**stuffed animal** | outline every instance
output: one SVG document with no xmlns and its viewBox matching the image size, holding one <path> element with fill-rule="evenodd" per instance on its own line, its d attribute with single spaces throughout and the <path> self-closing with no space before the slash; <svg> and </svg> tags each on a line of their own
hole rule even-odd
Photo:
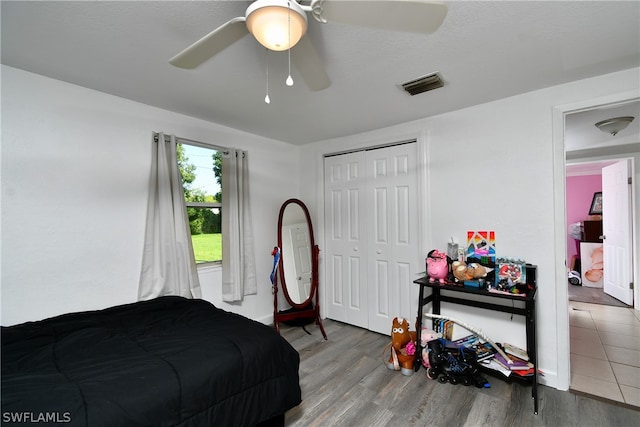
<svg viewBox="0 0 640 427">
<path fill-rule="evenodd" d="M 466 264 L 462 262 L 458 261 L 454 261 L 452 265 L 452 271 L 456 281 L 464 282 L 466 280 L 472 280 L 480 278 L 486 277 L 489 271 L 489 269 L 479 264 L 475 263 Z"/>
<path fill-rule="evenodd" d="M 422 350 L 422 355 L 421 359 L 424 367 L 428 368 L 430 367 L 429 363 L 427 343 L 432 340 L 439 338 L 438 334 L 434 331 L 426 327 L 422 327 L 420 337 L 421 344 Z"/>
<path fill-rule="evenodd" d="M 446 279 L 449 273 L 449 261 L 447 256 L 445 253 L 439 252 L 437 249 L 430 251 L 426 259 L 426 264 L 427 274 L 429 277 L 429 282 L 433 283 L 437 280 L 441 283 L 445 283 L 445 279 Z"/>
<path fill-rule="evenodd" d="M 409 323 L 407 319 L 401 318 L 394 318 L 392 325 L 391 341 L 390 345 L 391 349 L 391 354 L 386 364 L 389 370 L 400 370 L 402 375 L 409 376 L 413 374 L 414 369 L 416 332 L 409 331 Z"/>
</svg>

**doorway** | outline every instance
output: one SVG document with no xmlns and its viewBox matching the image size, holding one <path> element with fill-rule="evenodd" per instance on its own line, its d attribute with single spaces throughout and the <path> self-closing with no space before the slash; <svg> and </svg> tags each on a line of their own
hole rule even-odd
<svg viewBox="0 0 640 427">
<path fill-rule="evenodd" d="M 566 163 L 566 201 L 565 205 L 567 224 L 567 265 L 569 272 L 567 281 L 569 301 L 581 302 L 623 307 L 633 306 L 633 296 L 628 288 L 633 244 L 633 233 L 631 229 L 626 230 L 624 253 L 616 254 L 626 262 L 625 271 L 629 274 L 623 279 L 616 278 L 612 279 L 625 281 L 627 289 L 621 290 L 627 295 L 621 296 L 606 286 L 602 272 L 620 271 L 612 267 L 619 260 L 609 259 L 610 269 L 591 269 L 592 262 L 591 255 L 602 255 L 604 242 L 602 238 L 605 234 L 603 230 L 603 214 L 588 215 L 595 196 L 603 193 L 603 172 L 622 162 L 626 167 L 631 161 L 627 158 L 618 158 L 596 161 Z M 627 207 L 624 219 L 628 225 L 632 223 L 632 211 Z M 613 274 L 607 277 L 611 282 Z M 613 215 L 609 212 L 609 221 Z M 601 259 L 601 264 L 607 264 Z"/>
<path fill-rule="evenodd" d="M 569 388 L 574 391 L 636 406 L 640 405 L 637 399 L 638 392 L 637 383 L 629 384 L 629 378 L 640 378 L 640 357 L 640 345 L 631 343 L 633 337 L 640 334 L 640 321 L 637 311 L 604 293 L 605 287 L 588 289 L 600 293 L 601 300 L 597 304 L 574 301 L 571 297 L 572 286 L 565 282 L 569 290 L 565 308 L 568 312 L 569 328 Z M 634 112 L 638 109 L 638 100 L 629 103 L 607 106 L 595 107 L 565 116 L 565 180 L 571 177 L 592 175 L 600 184 L 600 188 L 590 188 L 588 197 L 599 191 L 604 192 L 602 175 L 608 175 L 608 169 L 617 164 L 630 165 L 632 177 L 634 166 L 638 165 L 637 145 L 640 140 L 640 132 L 634 127 L 623 142 L 628 142 L 631 148 L 627 154 L 623 144 L 615 145 L 614 136 L 604 135 L 610 141 L 591 148 L 571 147 L 572 142 L 567 140 L 573 120 L 584 112 L 595 131 L 593 116 L 597 112 L 617 117 L 616 108 L 632 108 L 637 121 L 640 115 Z M 632 265 L 633 248 L 637 246 L 634 236 L 633 227 L 639 227 L 633 213 L 633 205 L 629 205 L 624 219 L 632 225 L 626 237 L 631 240 L 626 255 L 630 263 L 627 267 L 630 277 L 629 282 L 633 282 L 634 273 Z M 572 221 L 570 215 L 570 187 L 567 183 L 565 197 L 565 215 L 568 232 Z M 571 245 L 576 243 L 567 236 L 567 267 L 571 267 Z M 632 179 L 630 190 L 631 195 L 637 195 L 636 183 Z M 607 299 L 614 304 L 618 307 L 606 305 Z M 609 261 L 609 265 L 615 265 L 615 261 Z M 627 291 L 633 299 L 633 291 Z M 607 270 L 606 258 L 603 266 Z M 602 236 L 608 234 L 603 229 Z M 629 303 L 635 304 L 632 298 Z"/>
</svg>

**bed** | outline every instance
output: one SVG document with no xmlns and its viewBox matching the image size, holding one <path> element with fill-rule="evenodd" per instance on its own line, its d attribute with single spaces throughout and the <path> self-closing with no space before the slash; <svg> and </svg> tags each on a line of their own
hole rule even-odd
<svg viewBox="0 0 640 427">
<path fill-rule="evenodd" d="M 167 296 L 161 298 L 114 307 L 103 310 L 68 314 L 44 320 L 1 328 L 2 424 L 34 423 L 86 426 L 229 426 L 283 425 L 285 412 L 301 402 L 298 371 L 300 355 L 270 327 L 235 314 L 224 311 L 203 300 Z"/>
</svg>

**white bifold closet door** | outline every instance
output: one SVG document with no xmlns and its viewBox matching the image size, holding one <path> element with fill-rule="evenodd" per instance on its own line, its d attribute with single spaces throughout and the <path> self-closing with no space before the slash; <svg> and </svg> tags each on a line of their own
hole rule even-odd
<svg viewBox="0 0 640 427">
<path fill-rule="evenodd" d="M 325 266 L 324 289 L 326 296 L 327 317 L 389 335 L 391 331 L 391 322 L 394 317 L 407 317 L 413 326 L 417 312 L 418 286 L 413 284 L 417 273 L 424 270 L 418 245 L 416 142 L 333 156 L 325 157 L 325 252 L 323 257 Z"/>
</svg>

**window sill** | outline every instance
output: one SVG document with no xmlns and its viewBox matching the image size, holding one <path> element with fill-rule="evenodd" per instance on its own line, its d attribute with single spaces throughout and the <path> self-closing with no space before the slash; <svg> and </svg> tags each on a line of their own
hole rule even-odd
<svg viewBox="0 0 640 427">
<path fill-rule="evenodd" d="M 214 262 L 202 263 L 196 265 L 198 273 L 199 272 L 211 272 L 220 271 L 222 268 L 222 264 L 219 260 L 218 262 Z"/>
</svg>

